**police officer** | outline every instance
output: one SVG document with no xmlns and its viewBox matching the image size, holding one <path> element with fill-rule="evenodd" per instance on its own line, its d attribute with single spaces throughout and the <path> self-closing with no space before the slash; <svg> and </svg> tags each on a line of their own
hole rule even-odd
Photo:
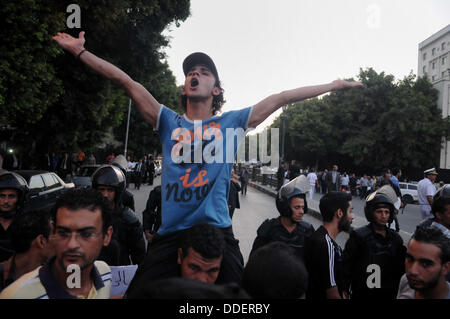
<svg viewBox="0 0 450 319">
<path fill-rule="evenodd" d="M 126 185 L 125 176 L 121 170 L 115 166 L 111 165 L 102 165 L 92 174 L 92 187 L 98 191 L 109 200 L 113 208 L 113 243 L 106 250 L 102 251 L 100 259 L 105 261 L 111 265 L 120 265 L 139 264 L 145 255 L 145 242 L 143 236 L 143 231 L 141 223 L 130 208 L 123 205 L 122 200 Z M 117 251 L 114 250 L 114 246 L 117 241 L 119 247 L 118 258 L 116 258 Z"/>
<path fill-rule="evenodd" d="M 142 212 L 143 220 L 143 224 L 144 234 L 146 238 L 149 243 L 151 242 L 154 235 L 158 230 L 161 224 L 161 185 L 157 185 L 150 193 L 147 201 L 145 210 Z"/>
<path fill-rule="evenodd" d="M 112 165 L 113 165 L 121 169 L 126 179 L 126 185 L 130 184 L 127 178 L 126 170 L 128 163 L 124 155 L 120 154 L 113 160 Z M 132 211 L 135 211 L 135 208 L 134 195 L 129 191 L 125 188 L 125 189 L 122 196 L 122 200 L 123 206 L 129 207 Z"/>
<path fill-rule="evenodd" d="M 7 260 L 14 253 L 7 230 L 12 222 L 12 220 L 16 213 L 22 211 L 24 208 L 26 195 L 28 191 L 28 185 L 26 181 L 23 177 L 16 173 L 4 170 L 0 174 L 0 262 Z"/>
<path fill-rule="evenodd" d="M 253 244 L 252 253 L 257 249 L 272 242 L 279 241 L 284 242 L 297 250 L 299 256 L 303 257 L 303 250 L 305 238 L 311 236 L 314 232 L 313 226 L 307 222 L 302 220 L 304 215 L 307 211 L 307 204 L 305 190 L 309 190 L 309 183 L 304 175 L 300 175 L 280 188 L 276 198 L 276 207 L 280 214 L 279 218 L 269 219 L 265 220 L 257 230 L 257 236 Z"/>
<path fill-rule="evenodd" d="M 405 248 L 401 237 L 393 230 L 387 227 L 388 223 L 392 222 L 395 207 L 391 199 L 387 195 L 377 191 L 371 194 L 367 197 L 364 212 L 369 224 L 351 232 L 343 253 L 344 283 L 344 291 L 353 299 L 363 299 L 367 298 L 386 299 L 395 299 L 400 279 L 404 272 Z"/>
</svg>

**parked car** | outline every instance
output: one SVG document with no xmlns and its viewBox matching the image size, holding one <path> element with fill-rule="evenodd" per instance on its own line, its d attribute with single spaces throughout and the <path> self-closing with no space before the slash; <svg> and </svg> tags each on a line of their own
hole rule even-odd
<svg viewBox="0 0 450 319">
<path fill-rule="evenodd" d="M 75 187 L 74 183 L 66 183 L 56 174 L 57 173 L 39 170 L 16 170 L 15 172 L 22 176 L 27 182 L 29 187 L 29 191 L 26 197 L 25 211 L 36 210 L 45 210 L 49 211 L 54 205 L 61 194 L 67 190 Z"/>
<path fill-rule="evenodd" d="M 402 199 L 405 203 L 410 204 L 414 202 L 417 202 L 418 200 L 417 184 L 413 183 L 411 183 L 399 182 L 400 190 L 402 194 Z"/>
<path fill-rule="evenodd" d="M 99 164 L 86 164 L 77 169 L 75 173 L 72 177 L 72 181 L 75 185 L 76 188 L 90 188 L 92 184 L 91 177 L 94 172 L 102 165 Z"/>
</svg>

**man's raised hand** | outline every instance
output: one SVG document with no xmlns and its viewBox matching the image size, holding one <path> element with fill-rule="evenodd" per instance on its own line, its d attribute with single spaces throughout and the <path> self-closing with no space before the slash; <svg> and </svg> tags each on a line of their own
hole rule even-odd
<svg viewBox="0 0 450 319">
<path fill-rule="evenodd" d="M 334 89 L 333 87 L 333 91 L 351 88 L 357 87 L 361 87 L 364 85 L 360 82 L 354 81 L 351 82 L 339 79 L 332 82 Z"/>
<path fill-rule="evenodd" d="M 75 38 L 68 34 L 58 32 L 56 36 L 51 37 L 64 49 L 76 56 L 84 49 L 85 38 L 84 37 L 85 32 L 82 30 L 79 34 L 78 38 Z"/>
</svg>

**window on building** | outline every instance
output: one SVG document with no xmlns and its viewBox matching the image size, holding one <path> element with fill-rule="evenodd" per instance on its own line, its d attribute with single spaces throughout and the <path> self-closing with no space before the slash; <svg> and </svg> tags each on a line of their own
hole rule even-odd
<svg viewBox="0 0 450 319">
<path fill-rule="evenodd" d="M 441 46 L 441 49 L 444 50 L 445 50 L 446 46 L 446 42 L 443 42 Z"/>
<path fill-rule="evenodd" d="M 432 70 L 434 70 L 436 65 L 436 62 L 432 62 Z"/>
<path fill-rule="evenodd" d="M 445 76 L 445 71 L 441 73 L 441 77 L 444 78 Z"/>
<path fill-rule="evenodd" d="M 433 82 L 435 80 L 435 76 L 433 74 L 432 79 Z"/>
<path fill-rule="evenodd" d="M 446 60 L 447 58 L 445 55 L 443 58 L 442 56 L 441 62 L 442 60 L 442 65 L 445 65 L 446 64 Z"/>
<path fill-rule="evenodd" d="M 426 53 L 427 52 L 423 53 L 423 60 L 426 60 Z"/>
<path fill-rule="evenodd" d="M 426 72 L 426 66 L 423 66 L 423 74 L 427 73 Z"/>
<path fill-rule="evenodd" d="M 436 48 L 433 48 L 432 51 L 432 56 L 434 56 L 436 51 Z"/>
</svg>

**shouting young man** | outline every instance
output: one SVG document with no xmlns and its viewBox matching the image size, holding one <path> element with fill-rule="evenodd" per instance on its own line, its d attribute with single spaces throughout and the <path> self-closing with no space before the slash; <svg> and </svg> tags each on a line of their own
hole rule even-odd
<svg viewBox="0 0 450 319">
<path fill-rule="evenodd" d="M 158 132 L 161 138 L 163 154 L 162 181 L 162 224 L 152 242 L 146 258 L 139 268 L 133 281 L 140 277 L 142 272 L 151 272 L 154 265 L 165 263 L 167 275 L 173 275 L 177 270 L 177 247 L 175 238 L 179 232 L 200 223 L 208 223 L 221 229 L 225 236 L 227 245 L 222 262 L 221 269 L 217 283 L 239 282 L 243 268 L 243 258 L 232 230 L 227 201 L 230 185 L 230 175 L 239 143 L 243 138 L 247 129 L 256 127 L 281 106 L 313 97 L 332 91 L 362 86 L 360 82 L 349 82 L 342 80 L 337 80 L 327 84 L 297 88 L 272 95 L 250 107 L 217 115 L 224 102 L 219 76 L 214 62 L 208 55 L 198 52 L 190 55 L 183 61 L 183 70 L 186 77 L 182 94 L 182 100 L 187 113 L 181 116 L 157 101 L 141 84 L 136 82 L 120 69 L 86 50 L 84 32 L 80 32 L 77 39 L 65 33 L 59 33 L 52 38 L 62 47 L 95 71 L 122 87 L 133 100 L 143 116 Z M 132 281 L 129 290 L 133 287 Z"/>
</svg>

